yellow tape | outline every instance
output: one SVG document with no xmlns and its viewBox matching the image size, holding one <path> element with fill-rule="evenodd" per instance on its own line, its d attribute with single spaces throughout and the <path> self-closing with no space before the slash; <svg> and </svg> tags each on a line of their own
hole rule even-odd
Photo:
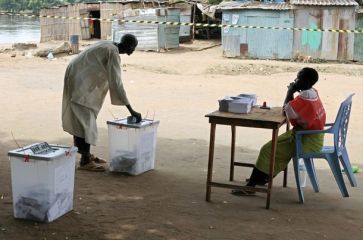
<svg viewBox="0 0 363 240">
<path fill-rule="evenodd" d="M 176 22 L 150 21 L 151 20 L 135 20 L 115 19 L 97 18 L 93 18 L 83 17 L 85 18 L 77 17 L 53 16 L 34 15 L 14 13 L 0 12 L 0 15 L 18 16 L 22 16 L 34 18 L 34 17 L 41 18 L 66 19 L 81 20 L 92 20 L 104 22 L 115 22 L 128 23 L 151 24 L 169 25 L 180 26 L 185 26 L 208 27 L 217 27 L 222 28 L 227 27 L 231 28 L 252 29 L 278 30 L 302 31 L 319 32 L 347 33 L 352 33 L 361 34 L 363 33 L 363 29 L 354 29 L 356 30 L 348 29 L 329 29 L 307 28 L 274 27 L 256 26 L 249 26 L 233 24 L 212 24 L 198 23 Z"/>
</svg>

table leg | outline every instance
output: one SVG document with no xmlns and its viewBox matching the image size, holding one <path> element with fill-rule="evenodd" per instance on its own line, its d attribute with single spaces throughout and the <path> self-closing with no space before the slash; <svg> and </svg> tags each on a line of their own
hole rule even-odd
<svg viewBox="0 0 363 240">
<path fill-rule="evenodd" d="M 233 126 L 232 124 L 231 129 L 232 134 L 231 143 L 231 155 L 230 172 L 230 181 L 233 181 L 234 179 L 234 167 L 235 151 L 235 146 L 236 130 L 236 126 Z"/>
<path fill-rule="evenodd" d="M 266 205 L 266 209 L 269 209 L 270 205 L 271 194 L 273 182 L 274 170 L 275 161 L 276 151 L 277 141 L 278 133 L 278 129 L 273 129 L 272 138 L 272 145 L 270 161 L 269 170 L 269 178 L 267 196 Z"/>
<path fill-rule="evenodd" d="M 215 123 L 211 123 L 210 136 L 209 155 L 208 166 L 206 190 L 206 201 L 210 201 L 211 189 L 211 188 L 210 184 L 212 180 L 213 168 L 214 151 L 215 139 L 215 133 L 216 125 Z"/>
</svg>

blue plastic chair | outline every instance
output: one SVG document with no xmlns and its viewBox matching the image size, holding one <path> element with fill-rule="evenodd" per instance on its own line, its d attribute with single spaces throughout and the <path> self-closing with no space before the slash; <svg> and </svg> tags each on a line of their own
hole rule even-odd
<svg viewBox="0 0 363 240">
<path fill-rule="evenodd" d="M 339 159 L 349 180 L 352 187 L 356 187 L 357 183 L 353 173 L 348 154 L 345 145 L 352 102 L 353 93 L 348 98 L 341 103 L 337 116 L 334 123 L 326 124 L 326 128 L 323 130 L 310 130 L 296 131 L 295 139 L 296 141 L 296 154 L 293 161 L 295 176 L 299 198 L 301 203 L 305 202 L 302 188 L 300 182 L 300 174 L 298 162 L 299 158 L 303 158 L 309 178 L 315 192 L 319 192 L 319 187 L 317 181 L 313 159 L 318 158 L 323 158 L 327 160 L 339 188 L 343 197 L 350 197 L 344 182 L 343 176 L 339 162 Z M 316 134 L 318 133 L 333 134 L 334 140 L 334 146 L 323 146 L 320 152 L 308 153 L 303 153 L 302 149 L 302 136 L 305 134 Z"/>
</svg>

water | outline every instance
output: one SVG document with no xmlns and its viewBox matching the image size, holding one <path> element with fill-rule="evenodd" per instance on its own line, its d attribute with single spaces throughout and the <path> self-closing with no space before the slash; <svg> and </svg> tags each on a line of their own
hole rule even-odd
<svg viewBox="0 0 363 240">
<path fill-rule="evenodd" d="M 27 42 L 33 42 L 38 43 L 40 40 L 40 26 L 39 19 L 19 16 L 12 16 L 0 15 L 0 44 L 6 43 Z"/>
</svg>

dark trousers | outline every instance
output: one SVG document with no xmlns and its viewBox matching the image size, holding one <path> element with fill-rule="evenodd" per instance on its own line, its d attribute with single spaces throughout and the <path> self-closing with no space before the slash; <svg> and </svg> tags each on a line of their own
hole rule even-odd
<svg viewBox="0 0 363 240">
<path fill-rule="evenodd" d="M 88 162 L 89 164 L 90 154 L 90 144 L 86 143 L 84 138 L 79 138 L 81 137 L 74 136 L 74 144 L 78 149 L 78 153 L 82 154 L 81 155 L 81 160 L 80 165 L 82 166 L 87 164 Z"/>
</svg>

